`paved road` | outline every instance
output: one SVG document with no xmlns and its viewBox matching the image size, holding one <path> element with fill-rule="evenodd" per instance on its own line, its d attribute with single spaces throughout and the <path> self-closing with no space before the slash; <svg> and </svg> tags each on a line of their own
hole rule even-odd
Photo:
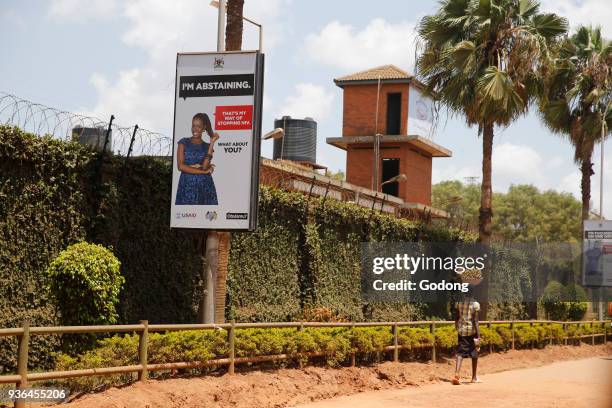
<svg viewBox="0 0 612 408">
<path fill-rule="evenodd" d="M 515 370 L 482 376 L 484 383 L 478 384 L 464 383 L 456 387 L 448 383 L 441 383 L 397 390 L 387 390 L 361 393 L 356 395 L 335 398 L 299 406 L 299 408 L 338 408 L 342 407 L 359 408 L 416 408 L 420 407 L 427 408 L 443 407 L 447 408 L 514 407 L 524 408 L 533 407 L 571 407 L 608 408 L 612 407 L 612 358 L 596 358 L 556 363 L 546 366 L 530 369 Z"/>
</svg>

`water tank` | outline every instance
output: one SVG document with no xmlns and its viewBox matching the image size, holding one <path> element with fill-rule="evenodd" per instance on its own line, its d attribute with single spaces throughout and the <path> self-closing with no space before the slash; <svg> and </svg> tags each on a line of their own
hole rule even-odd
<svg viewBox="0 0 612 408">
<path fill-rule="evenodd" d="M 284 138 L 274 139 L 273 155 L 273 159 L 282 159 L 303 162 L 316 163 L 316 150 L 317 124 L 312 118 L 298 119 L 294 119 L 289 116 L 284 116 L 280 119 L 276 119 L 274 123 L 274 128 L 283 128 L 285 132 Z"/>
<path fill-rule="evenodd" d="M 82 145 L 88 146 L 98 151 L 102 151 L 104 146 L 107 129 L 102 127 L 81 127 L 79 126 L 72 129 L 72 140 L 77 142 Z M 110 131 L 106 150 L 109 152 L 112 150 L 112 130 Z"/>
</svg>

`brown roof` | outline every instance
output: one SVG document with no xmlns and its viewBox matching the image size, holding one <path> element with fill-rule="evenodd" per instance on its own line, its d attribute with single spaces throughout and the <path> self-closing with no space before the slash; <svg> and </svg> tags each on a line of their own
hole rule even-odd
<svg viewBox="0 0 612 408">
<path fill-rule="evenodd" d="M 338 86 L 342 86 L 344 83 L 353 82 L 363 82 L 378 81 L 379 77 L 381 80 L 398 80 L 404 82 L 408 82 L 415 77 L 393 65 L 390 64 L 377 67 L 334 79 L 334 81 Z"/>
</svg>

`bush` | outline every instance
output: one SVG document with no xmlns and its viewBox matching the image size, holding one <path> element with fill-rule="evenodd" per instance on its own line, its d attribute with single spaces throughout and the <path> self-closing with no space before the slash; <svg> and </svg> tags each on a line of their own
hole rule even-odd
<svg viewBox="0 0 612 408">
<path fill-rule="evenodd" d="M 551 281 L 546 287 L 540 301 L 550 320 L 569 320 L 578 321 L 583 318 L 587 310 L 588 306 L 586 302 L 587 298 L 585 290 L 580 286 L 573 284 L 565 286 L 556 281 Z"/>
<path fill-rule="evenodd" d="M 322 353 L 328 365 L 334 367 L 346 362 L 351 353 L 356 353 L 360 361 L 372 361 L 373 355 L 378 359 L 387 347 L 393 344 L 392 329 L 388 326 L 372 327 L 311 327 L 300 330 L 293 328 L 264 328 L 236 329 L 235 340 L 235 357 L 249 357 L 285 354 L 291 359 L 307 362 L 309 353 Z M 150 364 L 188 361 L 206 361 L 227 357 L 229 352 L 228 333 L 224 330 L 200 330 L 149 334 L 148 359 Z M 100 340 L 96 349 L 85 352 L 76 357 L 61 354 L 56 358 L 58 370 L 72 370 L 137 364 L 138 352 L 138 335 L 124 335 Z M 533 325 L 521 323 L 515 325 L 515 344 L 517 348 L 535 345 L 545 346 L 550 338 L 559 341 L 566 335 L 571 337 L 603 332 L 604 328 L 597 324 L 569 324 L 565 333 L 561 324 Z M 400 327 L 398 331 L 398 344 L 417 351 L 422 347 L 426 349 L 433 344 L 434 338 L 427 327 Z M 483 345 L 492 345 L 497 349 L 508 347 L 511 342 L 511 331 L 507 324 L 493 324 L 490 328 L 483 325 L 480 329 Z M 132 378 L 131 374 L 106 377 L 92 377 L 69 380 L 65 384 L 74 389 L 91 389 L 100 384 L 115 384 L 128 381 Z M 457 345 L 457 332 L 452 325 L 446 324 L 436 328 L 435 343 L 439 350 L 452 351 Z M 190 369 L 189 373 L 205 373 L 207 368 Z M 286 362 L 275 362 L 272 364 L 286 364 Z"/>
<path fill-rule="evenodd" d="M 110 250 L 98 245 L 82 242 L 70 246 L 59 254 L 51 263 L 45 272 L 48 279 L 48 291 L 58 307 L 61 314 L 61 322 L 65 325 L 87 325 L 112 324 L 116 322 L 118 317 L 116 306 L 119 300 L 119 293 L 125 280 L 120 273 L 120 263 Z"/>
<path fill-rule="evenodd" d="M 577 285 L 568 285 L 565 289 L 566 299 L 569 300 L 566 304 L 567 310 L 567 319 L 575 321 L 583 320 L 582 319 L 586 313 L 588 306 L 586 301 L 587 297 L 585 290 L 581 287 Z"/>
<path fill-rule="evenodd" d="M 541 300 L 542 305 L 549 319 L 554 320 L 565 320 L 568 312 L 566 303 L 562 301 L 565 295 L 565 289 L 563 285 L 556 281 L 550 281 L 544 290 Z"/>
</svg>

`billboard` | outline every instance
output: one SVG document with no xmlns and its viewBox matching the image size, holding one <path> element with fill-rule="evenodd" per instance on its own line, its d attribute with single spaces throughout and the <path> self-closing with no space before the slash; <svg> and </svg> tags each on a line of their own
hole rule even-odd
<svg viewBox="0 0 612 408">
<path fill-rule="evenodd" d="M 612 287 L 612 220 L 585 220 L 583 226 L 583 285 L 599 287 L 604 286 Z"/>
<path fill-rule="evenodd" d="M 172 167 L 171 228 L 230 230 L 252 230 L 256 228 L 257 219 L 261 118 L 263 87 L 263 54 L 256 52 L 223 52 L 177 54 Z"/>
<path fill-rule="evenodd" d="M 434 114 L 433 102 L 430 97 L 423 95 L 422 91 L 413 85 L 410 85 L 408 99 L 408 135 L 416 135 L 431 138 L 433 137 L 433 112 Z"/>
</svg>

